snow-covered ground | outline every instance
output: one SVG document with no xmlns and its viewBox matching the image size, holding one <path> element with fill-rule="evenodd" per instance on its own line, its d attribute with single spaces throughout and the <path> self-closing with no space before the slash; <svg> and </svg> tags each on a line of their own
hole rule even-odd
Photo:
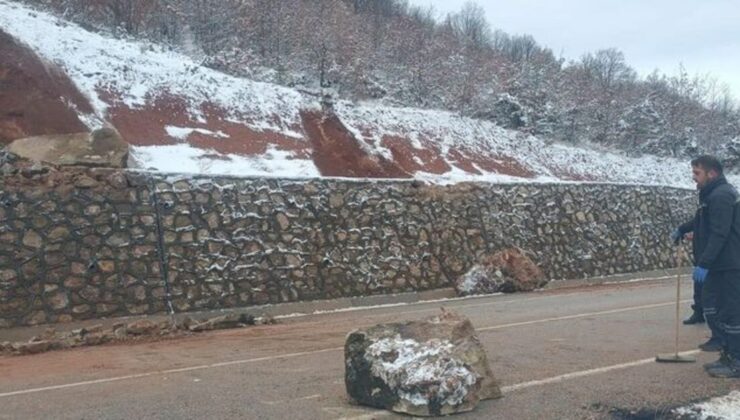
<svg viewBox="0 0 740 420">
<path fill-rule="evenodd" d="M 681 408 L 674 410 L 675 414 L 701 420 L 710 420 L 714 419 L 729 420 L 740 420 L 740 391 L 734 391 L 725 396 L 714 398 L 708 401 Z"/>
<path fill-rule="evenodd" d="M 292 159 L 288 152 L 272 149 L 261 155 L 255 157 L 234 155 L 222 156 L 206 149 L 199 148 L 186 144 L 171 145 L 136 147 L 131 152 L 130 161 L 135 163 L 139 168 L 171 173 L 202 174 L 218 174 L 240 176 L 252 176 L 273 177 L 283 175 L 293 178 L 315 178 L 321 175 L 311 160 L 303 159 Z"/>
<path fill-rule="evenodd" d="M 0 28 L 22 41 L 44 58 L 62 68 L 93 105 L 96 115 L 81 115 L 82 120 L 92 128 L 103 124 L 108 118 L 108 108 L 122 104 L 132 109 L 152 104 L 161 95 L 175 96 L 187 103 L 187 111 L 197 126 L 168 121 L 161 134 L 169 139 L 146 139 L 149 146 L 132 146 L 132 163 L 140 168 L 167 172 L 303 178 L 321 176 L 309 153 L 294 153 L 269 144 L 266 152 L 256 155 L 221 153 L 202 145 L 196 146 L 188 141 L 189 137 L 208 136 L 215 141 L 234 142 L 251 140 L 236 139 L 217 128 L 209 127 L 204 114 L 204 104 L 213 104 L 226 112 L 225 120 L 242 125 L 257 133 L 273 133 L 306 145 L 304 150 L 311 150 L 302 124 L 301 111 L 320 109 L 317 98 L 305 95 L 293 89 L 230 76 L 201 66 L 186 56 L 150 43 L 113 38 L 90 32 L 74 24 L 9 0 L 0 0 Z M 555 182 L 590 180 L 600 182 L 663 185 L 693 188 L 688 161 L 653 157 L 629 158 L 611 151 L 548 143 L 542 139 L 499 127 L 493 123 L 464 117 L 445 111 L 390 107 L 371 102 L 355 104 L 339 100 L 335 105 L 335 112 L 343 124 L 356 138 L 367 153 L 394 159 L 393 154 L 383 141 L 389 137 L 402 138 L 411 151 L 418 150 L 431 153 L 450 168 L 442 173 L 420 169 L 412 171 L 415 178 L 436 183 L 452 183 L 464 181 L 502 182 Z M 472 159 L 465 165 L 456 164 L 455 152 L 461 151 L 505 166 L 512 161 L 529 175 L 521 176 L 511 172 L 484 169 Z M 731 181 L 740 181 L 740 176 L 732 176 Z M 173 139 L 182 143 L 172 145 Z"/>
</svg>

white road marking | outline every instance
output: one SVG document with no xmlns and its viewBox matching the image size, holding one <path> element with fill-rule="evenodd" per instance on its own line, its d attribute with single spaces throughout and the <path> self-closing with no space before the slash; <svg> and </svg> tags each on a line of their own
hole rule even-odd
<svg viewBox="0 0 740 420">
<path fill-rule="evenodd" d="M 271 405 L 284 404 L 293 401 L 301 401 L 306 400 L 317 399 L 321 397 L 321 395 L 319 394 L 313 394 L 315 395 L 310 395 L 308 396 L 289 399 L 270 401 L 263 401 L 264 404 Z"/>
<path fill-rule="evenodd" d="M 298 357 L 342 350 L 344 347 L 335 347 L 326 349 L 264 357 L 223 362 L 205 365 L 201 365 L 189 367 L 148 372 L 137 374 L 86 381 L 65 384 L 0 393 L 0 398 L 49 391 L 78 387 L 82 386 L 114 382 L 175 373 L 180 373 L 208 369 L 273 360 Z"/>
<path fill-rule="evenodd" d="M 119 381 L 137 379 L 147 377 L 202 370 L 274 360 L 293 358 L 337 351 L 342 351 L 344 346 L 272 356 L 238 360 L 180 368 L 155 371 L 129 375 L 78 382 L 0 393 L 0 398 L 44 392 Z M 514 323 L 490 326 L 476 329 L 478 331 L 486 331 L 528 325 L 588 317 L 648 309 L 666 306 L 675 305 L 675 301 L 670 302 L 630 307 L 605 311 L 593 312 Z"/>
<path fill-rule="evenodd" d="M 476 331 L 487 331 L 515 327 L 550 322 L 574 319 L 602 315 L 612 314 L 647 309 L 657 308 L 667 306 L 674 306 L 676 302 L 668 302 L 666 303 L 662 303 L 630 307 L 604 311 L 590 312 L 565 316 L 548 318 L 530 321 L 526 321 L 513 323 L 496 325 L 488 327 L 476 328 Z M 680 303 L 687 303 L 692 302 L 692 300 L 684 300 Z"/>
<path fill-rule="evenodd" d="M 656 362 L 655 357 L 638 360 L 630 362 L 603 367 L 580 371 L 556 376 L 539 380 L 535 380 L 502 387 L 501 389 L 503 393 L 507 393 L 536 386 L 562 382 L 571 379 L 595 375 L 617 370 L 649 364 Z M 678 355 L 691 355 L 700 353 L 701 349 L 681 352 Z"/>
<path fill-rule="evenodd" d="M 328 315 L 346 312 L 368 311 L 379 309 L 385 309 L 409 306 L 414 306 L 451 303 L 480 300 L 496 297 L 504 296 L 506 294 L 500 293 L 495 294 L 481 295 L 476 295 L 461 297 L 447 298 L 428 300 L 413 302 L 403 302 L 391 304 L 385 304 L 362 306 L 322 311 L 316 311 L 309 313 L 300 313 L 273 317 L 276 319 L 297 318 L 320 315 Z M 556 297 L 571 296 L 590 292 L 590 290 L 578 290 L 572 292 L 548 294 L 543 296 L 532 297 L 521 299 L 498 300 L 482 303 L 475 303 L 459 305 L 448 305 L 452 309 L 458 309 L 478 307 L 501 304 L 526 302 Z M 607 285 L 629 284 L 670 279 L 675 279 L 675 275 L 670 276 L 650 277 L 641 278 L 623 282 L 617 281 L 613 282 L 601 283 Z M 391 315 L 401 315 L 434 311 L 439 308 L 435 307 L 427 308 L 399 312 L 395 312 Z M 540 293 L 548 293 L 559 289 L 543 289 Z M 388 315 L 384 313 L 376 316 Z"/>
<path fill-rule="evenodd" d="M 382 417 L 386 417 L 396 414 L 389 411 L 384 411 L 380 410 L 378 411 L 369 413 L 357 416 L 349 417 L 341 417 L 337 420 L 373 420 Z"/>
</svg>

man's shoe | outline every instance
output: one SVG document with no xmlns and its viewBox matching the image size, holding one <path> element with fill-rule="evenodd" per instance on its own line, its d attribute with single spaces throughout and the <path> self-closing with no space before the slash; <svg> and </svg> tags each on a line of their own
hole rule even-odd
<svg viewBox="0 0 740 420">
<path fill-rule="evenodd" d="M 732 357 L 729 364 L 725 364 L 712 368 L 707 369 L 707 372 L 710 376 L 718 378 L 740 378 L 740 362 Z"/>
<path fill-rule="evenodd" d="M 705 322 L 705 318 L 701 312 L 694 311 L 692 315 L 688 318 L 683 321 L 684 326 L 685 325 L 691 325 L 703 323 Z"/>
<path fill-rule="evenodd" d="M 716 352 L 720 351 L 723 347 L 723 345 L 720 339 L 715 338 L 711 338 L 706 342 L 704 343 L 699 345 L 698 348 L 706 352 Z"/>
<path fill-rule="evenodd" d="M 719 359 L 713 362 L 707 363 L 703 365 L 705 370 L 715 369 L 726 365 L 730 365 L 732 361 L 729 355 L 725 349 L 720 349 L 720 355 Z"/>
</svg>

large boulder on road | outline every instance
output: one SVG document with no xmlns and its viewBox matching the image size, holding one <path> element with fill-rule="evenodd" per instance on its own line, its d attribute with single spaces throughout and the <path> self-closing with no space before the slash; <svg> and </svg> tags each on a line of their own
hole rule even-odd
<svg viewBox="0 0 740 420">
<path fill-rule="evenodd" d="M 443 314 L 426 320 L 378 325 L 370 328 L 353 331 L 348 335 L 345 346 L 345 361 L 346 367 L 345 382 L 347 391 L 352 400 L 361 404 L 416 416 L 446 415 L 473 410 L 480 400 L 502 397 L 499 386 L 491 371 L 486 354 L 476 335 L 471 322 L 465 318 L 443 309 Z"/>
<path fill-rule="evenodd" d="M 497 252 L 483 259 L 480 264 L 475 265 L 455 282 L 455 288 L 459 296 L 497 293 L 501 292 L 506 293 L 531 291 L 542 287 L 548 283 L 543 272 L 531 258 L 523 251 L 517 248 L 512 248 Z"/>
</svg>

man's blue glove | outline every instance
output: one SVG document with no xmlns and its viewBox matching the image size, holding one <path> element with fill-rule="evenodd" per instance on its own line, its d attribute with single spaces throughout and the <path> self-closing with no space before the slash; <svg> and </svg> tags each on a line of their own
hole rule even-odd
<svg viewBox="0 0 740 420">
<path fill-rule="evenodd" d="M 679 231 L 681 230 L 677 229 L 671 233 L 670 238 L 675 245 L 678 245 L 683 237 L 683 234 Z"/>
<path fill-rule="evenodd" d="M 693 275 L 692 277 L 694 281 L 694 282 L 702 284 L 706 279 L 708 273 L 708 269 L 701 267 L 694 267 Z"/>
</svg>

